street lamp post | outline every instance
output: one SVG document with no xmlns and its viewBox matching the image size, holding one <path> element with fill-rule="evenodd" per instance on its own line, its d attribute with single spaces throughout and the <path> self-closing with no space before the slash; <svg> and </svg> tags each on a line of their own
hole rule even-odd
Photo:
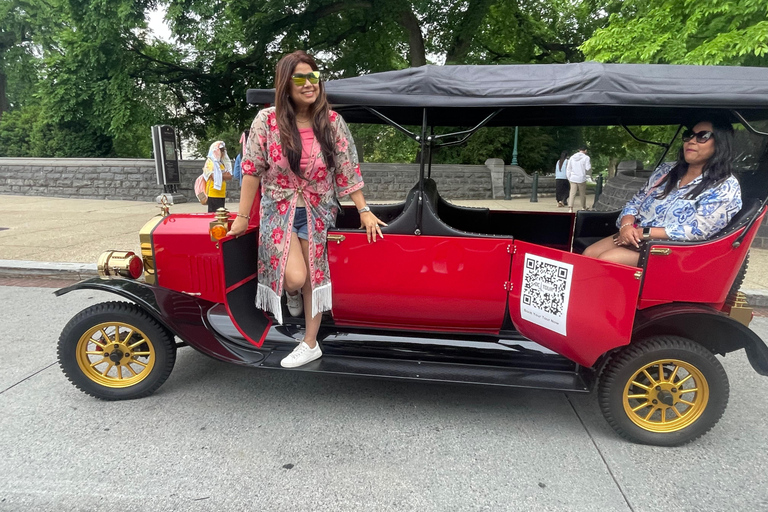
<svg viewBox="0 0 768 512">
<path fill-rule="evenodd" d="M 511 200 L 511 172 L 507 171 L 505 174 L 505 184 L 504 188 L 505 192 L 505 200 Z M 518 152 L 517 148 L 518 142 L 518 126 L 515 127 L 514 140 L 513 151 L 511 165 L 517 166 L 517 158 Z"/>
</svg>

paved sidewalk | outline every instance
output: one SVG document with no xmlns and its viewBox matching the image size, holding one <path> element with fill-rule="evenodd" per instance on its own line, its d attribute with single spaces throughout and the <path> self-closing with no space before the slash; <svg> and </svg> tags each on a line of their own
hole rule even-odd
<svg viewBox="0 0 768 512">
<path fill-rule="evenodd" d="M 131 250 L 140 254 L 138 231 L 148 220 L 160 211 L 157 204 L 146 202 L 75 199 L 27 196 L 0 195 L 0 276 L 16 276 L 37 275 L 82 278 L 95 274 L 97 257 L 106 249 Z M 768 250 L 751 249 L 748 272 L 742 289 L 748 296 L 752 305 L 768 306 Z M 531 203 L 527 197 L 508 200 L 456 200 L 457 204 L 524 211 L 565 211 L 556 205 L 553 197 L 540 197 L 539 202 Z M 171 213 L 205 213 L 207 208 L 194 201 L 171 206 Z M 235 211 L 238 203 L 228 203 L 227 208 Z M 594 202 L 590 196 L 587 204 Z"/>
</svg>

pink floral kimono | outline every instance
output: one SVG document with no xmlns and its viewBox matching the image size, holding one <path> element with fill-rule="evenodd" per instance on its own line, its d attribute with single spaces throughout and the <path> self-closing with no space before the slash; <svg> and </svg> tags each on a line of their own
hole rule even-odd
<svg viewBox="0 0 768 512">
<path fill-rule="evenodd" d="M 242 173 L 261 177 L 260 235 L 258 253 L 258 284 L 256 307 L 271 312 L 279 323 L 283 323 L 280 299 L 283 291 L 283 282 L 298 194 L 302 194 L 306 207 L 308 223 L 310 280 L 312 288 L 312 315 L 332 309 L 331 283 L 326 251 L 327 229 L 334 226 L 338 208 L 336 198 L 345 196 L 363 187 L 355 146 L 345 121 L 337 112 L 329 111 L 330 125 L 334 135 L 336 168 L 328 169 L 317 138 L 305 174 L 307 179 L 300 178 L 289 169 L 290 164 L 283 154 L 274 106 L 261 110 L 253 121 L 242 164 Z"/>
</svg>

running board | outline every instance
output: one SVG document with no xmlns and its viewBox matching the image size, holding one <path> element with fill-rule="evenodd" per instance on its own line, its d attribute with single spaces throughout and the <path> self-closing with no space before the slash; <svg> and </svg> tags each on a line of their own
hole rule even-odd
<svg viewBox="0 0 768 512">
<path fill-rule="evenodd" d="M 486 365 L 477 365 L 410 360 L 332 355 L 325 355 L 319 359 L 290 371 L 296 371 L 418 381 L 469 384 L 576 392 L 588 392 L 592 389 L 593 379 L 589 370 L 571 371 L 536 370 L 528 368 L 516 368 Z M 290 351 L 275 349 L 257 367 L 271 369 L 285 369 L 280 366 L 280 362 Z"/>
</svg>

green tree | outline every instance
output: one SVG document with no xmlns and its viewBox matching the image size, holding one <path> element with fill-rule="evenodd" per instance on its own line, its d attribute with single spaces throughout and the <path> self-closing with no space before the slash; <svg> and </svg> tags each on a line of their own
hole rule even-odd
<svg viewBox="0 0 768 512">
<path fill-rule="evenodd" d="M 246 89 L 272 87 L 275 63 L 283 54 L 298 48 L 319 56 L 326 77 L 336 78 L 434 63 L 463 64 L 531 62 L 569 62 L 582 60 L 579 46 L 618 9 L 614 0 L 451 0 L 443 3 L 430 0 L 232 0 L 159 0 L 167 9 L 167 19 L 175 39 L 170 43 L 154 40 L 147 34 L 145 16 L 158 0 L 6 0 L 0 10 L 0 76 L 9 76 L 7 108 L 27 110 L 7 122 L 0 120 L 0 151 L 11 146 L 37 151 L 40 134 L 65 133 L 98 141 L 87 152 L 99 151 L 102 156 L 150 156 L 149 125 L 166 122 L 200 141 L 201 148 L 219 137 L 227 140 L 249 125 L 257 108 L 245 104 Z M 385 127 L 358 129 L 367 159 L 412 158 L 413 145 L 396 146 L 399 135 Z M 480 161 L 494 152 L 502 152 L 508 160 L 511 150 L 509 131 L 489 132 L 463 151 L 443 152 L 441 158 Z M 530 151 L 521 152 L 521 160 L 534 168 L 548 168 L 554 149 L 542 150 L 541 140 L 521 132 L 521 148 L 530 142 Z M 28 137 L 19 139 L 18 123 L 22 117 L 29 123 Z"/>
<path fill-rule="evenodd" d="M 609 62 L 687 64 L 764 66 L 768 65 L 768 4 L 763 0 L 712 0 L 705 2 L 670 0 L 626 0 L 618 12 L 611 14 L 608 26 L 597 30 L 581 48 L 588 59 Z"/>
<path fill-rule="evenodd" d="M 32 29 L 27 12 L 29 8 L 28 2 L 7 0 L 0 3 L 0 121 L 6 112 L 20 105 L 23 99 L 32 93 L 37 79 L 37 67 L 38 59 L 35 58 L 32 40 Z"/>
</svg>

